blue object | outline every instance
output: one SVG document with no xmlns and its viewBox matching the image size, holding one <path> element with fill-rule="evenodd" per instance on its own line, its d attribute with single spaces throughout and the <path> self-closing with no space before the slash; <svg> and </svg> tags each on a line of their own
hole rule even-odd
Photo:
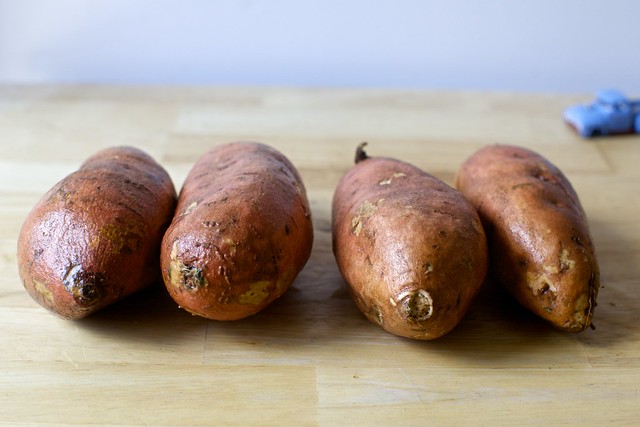
<svg viewBox="0 0 640 427">
<path fill-rule="evenodd" d="M 564 117 L 565 121 L 575 128 L 580 135 L 586 138 L 614 134 L 640 132 L 640 100 L 636 101 L 631 101 L 627 99 L 625 95 L 618 91 L 614 90 L 602 90 L 597 95 L 596 101 L 588 105 L 578 105 L 568 108 L 564 113 Z"/>
</svg>

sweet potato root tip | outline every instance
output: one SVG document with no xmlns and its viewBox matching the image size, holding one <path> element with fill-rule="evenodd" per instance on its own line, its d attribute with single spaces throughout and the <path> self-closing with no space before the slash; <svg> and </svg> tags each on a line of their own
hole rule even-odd
<svg viewBox="0 0 640 427">
<path fill-rule="evenodd" d="M 355 157 L 355 162 L 356 164 L 368 158 L 368 156 L 364 149 L 364 147 L 369 143 L 365 142 L 361 142 L 357 147 Z"/>
<path fill-rule="evenodd" d="M 76 302 L 81 306 L 88 307 L 100 301 L 104 292 L 104 287 L 105 275 L 100 273 L 95 273 L 84 271 L 81 265 L 71 265 L 68 269 L 62 280 L 64 287 L 73 297 Z"/>
<path fill-rule="evenodd" d="M 433 307 L 433 301 L 429 293 L 423 289 L 419 289 L 408 293 L 401 298 L 402 311 L 408 322 L 418 324 L 428 319 L 432 316 L 434 308 Z"/>
</svg>

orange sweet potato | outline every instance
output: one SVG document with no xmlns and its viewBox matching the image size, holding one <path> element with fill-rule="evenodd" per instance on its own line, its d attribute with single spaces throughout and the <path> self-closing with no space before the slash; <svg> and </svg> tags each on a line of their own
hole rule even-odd
<svg viewBox="0 0 640 427">
<path fill-rule="evenodd" d="M 286 157 L 271 147 L 258 143 L 238 142 L 218 146 L 205 154 L 196 162 L 186 179 L 180 194 L 175 217 L 162 242 L 161 263 L 165 284 L 171 296 L 181 307 L 193 314 L 216 320 L 236 320 L 255 314 L 285 293 L 309 258 L 313 239 L 313 230 L 306 192 L 299 174 Z"/>
<path fill-rule="evenodd" d="M 61 317 L 72 319 L 82 318 L 160 279 L 159 258 L 160 241 L 173 215 L 176 198 L 174 186 L 165 170 L 143 151 L 129 147 L 118 147 L 104 150 L 89 158 L 79 169 L 58 183 L 42 197 L 27 217 L 20 232 L 18 243 L 18 256 L 19 272 L 25 288 L 34 300 Z"/>
<path fill-rule="evenodd" d="M 525 307 L 562 330 L 579 332 L 591 325 L 600 282 L 599 269 L 585 214 L 574 189 L 559 169 L 537 153 L 521 147 L 497 145 L 483 148 L 470 157 L 461 167 L 456 177 L 456 185 L 478 210 L 486 232 L 489 245 L 492 275 Z"/>
<path fill-rule="evenodd" d="M 350 289 L 357 306 L 368 319 L 393 334 L 416 339 L 435 339 L 451 331 L 461 320 L 480 288 L 487 270 L 487 246 L 484 232 L 476 211 L 460 193 L 443 182 L 410 164 L 395 159 L 368 157 L 360 145 L 356 155 L 356 164 L 341 179 L 335 192 L 332 208 L 333 249 L 340 270 Z"/>
</svg>

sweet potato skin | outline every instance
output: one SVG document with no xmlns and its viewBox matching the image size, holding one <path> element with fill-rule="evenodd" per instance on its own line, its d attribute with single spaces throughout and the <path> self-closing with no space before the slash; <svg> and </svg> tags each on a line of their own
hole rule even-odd
<svg viewBox="0 0 640 427">
<path fill-rule="evenodd" d="M 427 340 L 438 338 L 450 332 L 462 319 L 480 288 L 487 270 L 487 249 L 485 235 L 476 211 L 457 191 L 438 179 L 407 163 L 389 158 L 365 157 L 360 153 L 357 164 L 342 177 L 334 194 L 332 209 L 333 250 L 342 276 L 349 286 L 356 305 L 368 319 L 390 333 L 409 338 Z"/>
<path fill-rule="evenodd" d="M 99 152 L 88 159 L 79 169 L 59 182 L 40 199 L 23 223 L 18 240 L 18 257 L 19 271 L 24 287 L 34 300 L 58 316 L 69 319 L 80 319 L 160 279 L 159 258 L 159 246 L 164 232 L 172 217 L 176 200 L 176 193 L 172 182 L 166 171 L 144 152 L 132 147 L 114 147 Z"/>
<path fill-rule="evenodd" d="M 237 320 L 257 313 L 285 293 L 309 258 L 313 241 L 313 229 L 306 191 L 298 172 L 285 156 L 267 145 L 251 142 L 235 142 L 214 147 L 197 161 L 188 175 L 180 194 L 174 220 L 166 233 L 162 244 L 161 263 L 165 284 L 172 298 L 183 308 L 193 314 L 216 320 Z"/>
<path fill-rule="evenodd" d="M 496 279 L 526 308 L 562 330 L 578 332 L 590 326 L 600 283 L 599 269 L 585 214 L 574 189 L 559 169 L 539 154 L 525 148 L 503 145 L 495 145 L 481 149 L 464 162 L 456 176 L 456 186 L 477 208 L 485 229 L 490 249 L 491 270 Z"/>
</svg>

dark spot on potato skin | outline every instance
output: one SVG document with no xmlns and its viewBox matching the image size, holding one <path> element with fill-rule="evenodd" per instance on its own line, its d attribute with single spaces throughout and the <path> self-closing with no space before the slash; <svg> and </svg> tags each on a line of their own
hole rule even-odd
<svg viewBox="0 0 640 427">
<path fill-rule="evenodd" d="M 186 265 L 181 268 L 182 280 L 182 284 L 187 290 L 192 291 L 196 290 L 205 284 L 202 271 L 200 268 L 193 266 L 186 266 Z"/>
<path fill-rule="evenodd" d="M 454 219 L 458 218 L 457 217 L 454 213 L 444 209 L 434 209 L 433 212 L 438 214 L 441 215 L 448 216 Z"/>
<path fill-rule="evenodd" d="M 584 244 L 579 236 L 575 235 L 572 235 L 571 238 L 572 241 L 578 245 L 584 247 Z"/>
<path fill-rule="evenodd" d="M 557 183 L 557 181 L 553 176 L 552 174 L 547 171 L 541 170 L 537 170 L 532 173 L 533 177 L 540 180 L 540 181 L 552 183 Z"/>
<path fill-rule="evenodd" d="M 79 265 L 75 264 L 68 267 L 66 272 L 62 279 L 63 286 L 73 297 L 78 304 L 83 307 L 89 307 L 100 301 L 104 293 L 104 285 L 106 277 L 104 273 L 98 273 L 86 271 Z"/>
<path fill-rule="evenodd" d="M 431 317 L 433 312 L 433 301 L 427 292 L 423 290 L 418 290 L 412 292 L 401 301 L 401 310 L 406 320 L 410 323 L 419 324 L 425 321 Z M 441 312 L 446 313 L 447 311 L 445 307 L 443 307 Z"/>
</svg>

